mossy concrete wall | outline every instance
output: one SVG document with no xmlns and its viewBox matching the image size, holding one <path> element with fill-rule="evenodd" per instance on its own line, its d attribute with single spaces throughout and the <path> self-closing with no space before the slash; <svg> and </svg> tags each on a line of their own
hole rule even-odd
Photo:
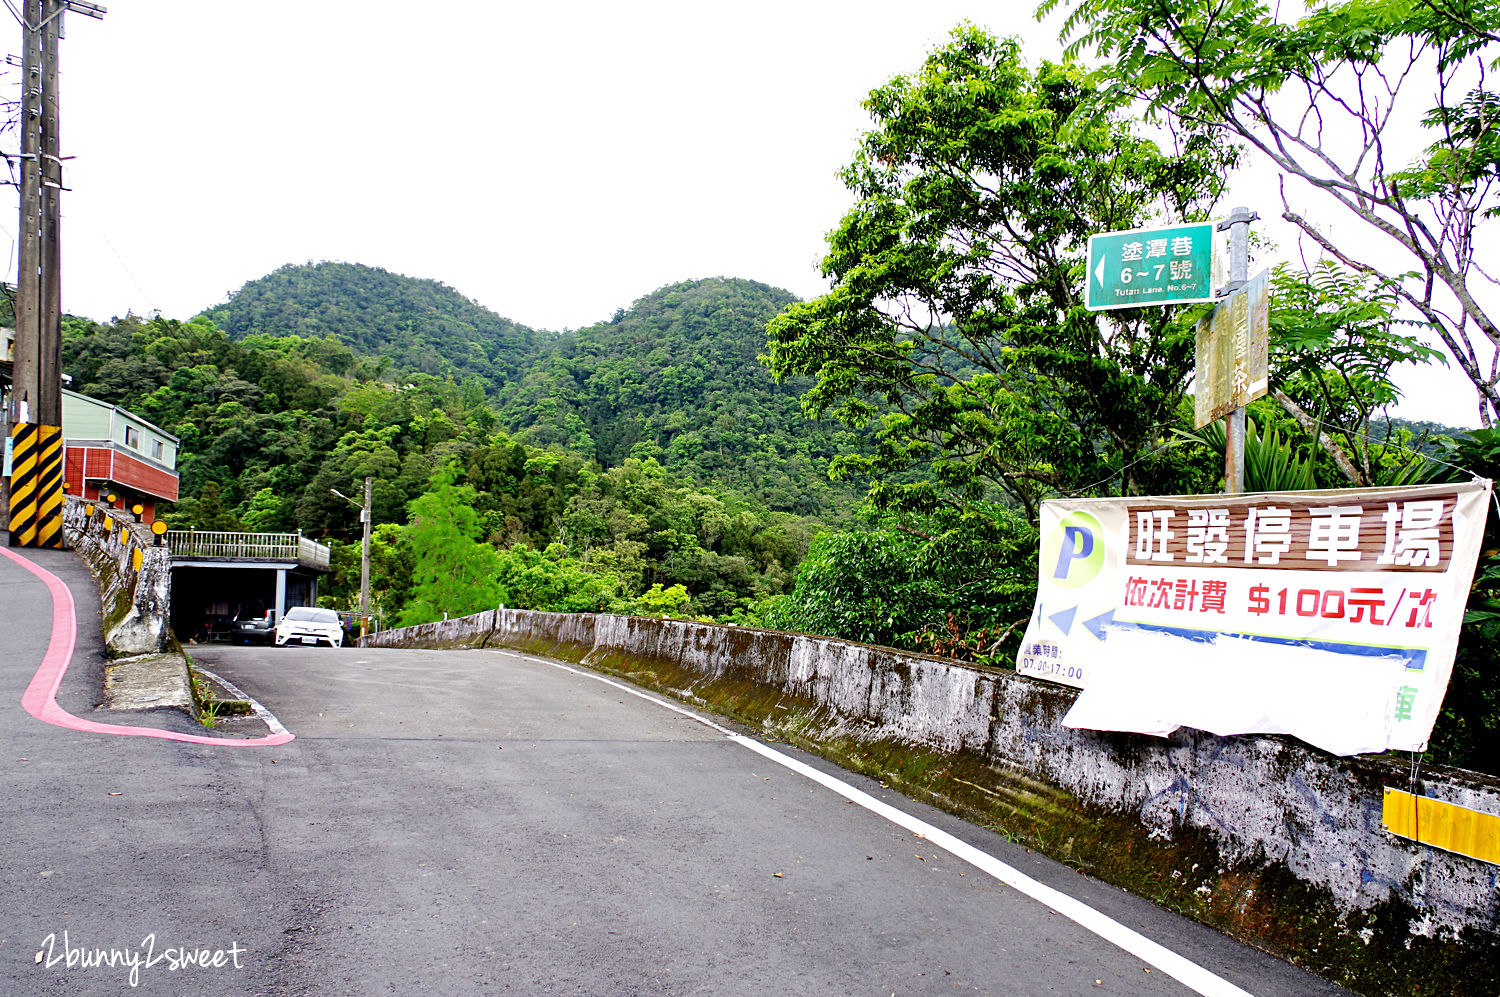
<svg viewBox="0 0 1500 997">
<path fill-rule="evenodd" d="M 1075 695 L 1072 690 L 1008 672 L 888 649 L 801 635 L 669 620 L 500 610 L 371 636 L 365 644 L 392 647 L 508 647 L 579 662 L 716 710 L 864 772 L 1052 855 L 1089 874 L 1131 889 L 1370 995 L 1500 994 L 1500 885 L 1496 866 L 1401 840 L 1381 829 L 1383 787 L 1413 788 L 1408 760 L 1383 757 L 1339 758 L 1285 737 L 1222 737 L 1187 729 L 1164 738 L 1069 729 L 1060 723 Z M 1500 780 L 1457 769 L 1421 772 L 1418 793 L 1500 815 Z"/>
<path fill-rule="evenodd" d="M 64 505 L 64 532 L 68 545 L 86 559 L 100 585 L 104 634 L 111 656 L 122 657 L 177 650 L 170 628 L 170 555 L 166 546 L 157 546 L 149 528 L 136 522 L 131 515 L 69 495 Z"/>
</svg>

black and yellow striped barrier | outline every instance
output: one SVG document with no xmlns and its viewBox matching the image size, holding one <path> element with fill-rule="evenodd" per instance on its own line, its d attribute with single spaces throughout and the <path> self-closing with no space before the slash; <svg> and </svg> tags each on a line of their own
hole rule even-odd
<svg viewBox="0 0 1500 997">
<path fill-rule="evenodd" d="M 62 549 L 63 545 L 62 515 L 64 498 L 63 477 L 64 452 L 61 427 L 16 422 L 12 427 L 12 472 L 10 480 L 10 542 L 12 546 Z"/>
<path fill-rule="evenodd" d="M 1500 816 L 1386 787 L 1384 793 L 1381 828 L 1392 834 L 1494 864 L 1500 864 Z"/>
</svg>

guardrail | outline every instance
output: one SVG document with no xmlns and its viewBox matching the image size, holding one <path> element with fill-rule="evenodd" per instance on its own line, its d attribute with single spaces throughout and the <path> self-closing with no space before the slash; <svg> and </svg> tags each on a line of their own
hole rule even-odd
<svg viewBox="0 0 1500 997">
<path fill-rule="evenodd" d="M 188 530 L 168 531 L 165 535 L 168 547 L 173 557 L 209 557 L 238 559 L 295 560 L 305 566 L 326 569 L 330 568 L 330 549 L 297 533 L 250 533 Z"/>
</svg>

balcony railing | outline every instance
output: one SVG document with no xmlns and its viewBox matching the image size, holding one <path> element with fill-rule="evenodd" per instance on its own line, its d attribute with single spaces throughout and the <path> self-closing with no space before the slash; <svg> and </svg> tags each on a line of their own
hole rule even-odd
<svg viewBox="0 0 1500 997">
<path fill-rule="evenodd" d="M 165 536 L 171 554 L 176 557 L 207 557 L 252 560 L 294 560 L 305 566 L 326 569 L 330 567 L 330 548 L 304 537 L 299 533 L 249 533 L 187 530 L 189 531 L 168 531 Z"/>
</svg>

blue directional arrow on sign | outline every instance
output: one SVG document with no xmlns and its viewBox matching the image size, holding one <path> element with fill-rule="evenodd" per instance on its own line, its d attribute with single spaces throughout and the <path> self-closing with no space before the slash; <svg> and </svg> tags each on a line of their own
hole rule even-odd
<svg viewBox="0 0 1500 997">
<path fill-rule="evenodd" d="M 1048 617 L 1060 629 L 1065 636 L 1070 630 L 1076 615 L 1078 606 L 1077 606 L 1053 614 Z"/>
<path fill-rule="evenodd" d="M 1101 615 L 1089 619 L 1082 622 L 1082 626 L 1090 632 L 1096 639 L 1103 640 L 1106 630 L 1111 627 L 1124 625 L 1116 622 L 1114 616 L 1116 609 L 1112 608 Z"/>
</svg>

